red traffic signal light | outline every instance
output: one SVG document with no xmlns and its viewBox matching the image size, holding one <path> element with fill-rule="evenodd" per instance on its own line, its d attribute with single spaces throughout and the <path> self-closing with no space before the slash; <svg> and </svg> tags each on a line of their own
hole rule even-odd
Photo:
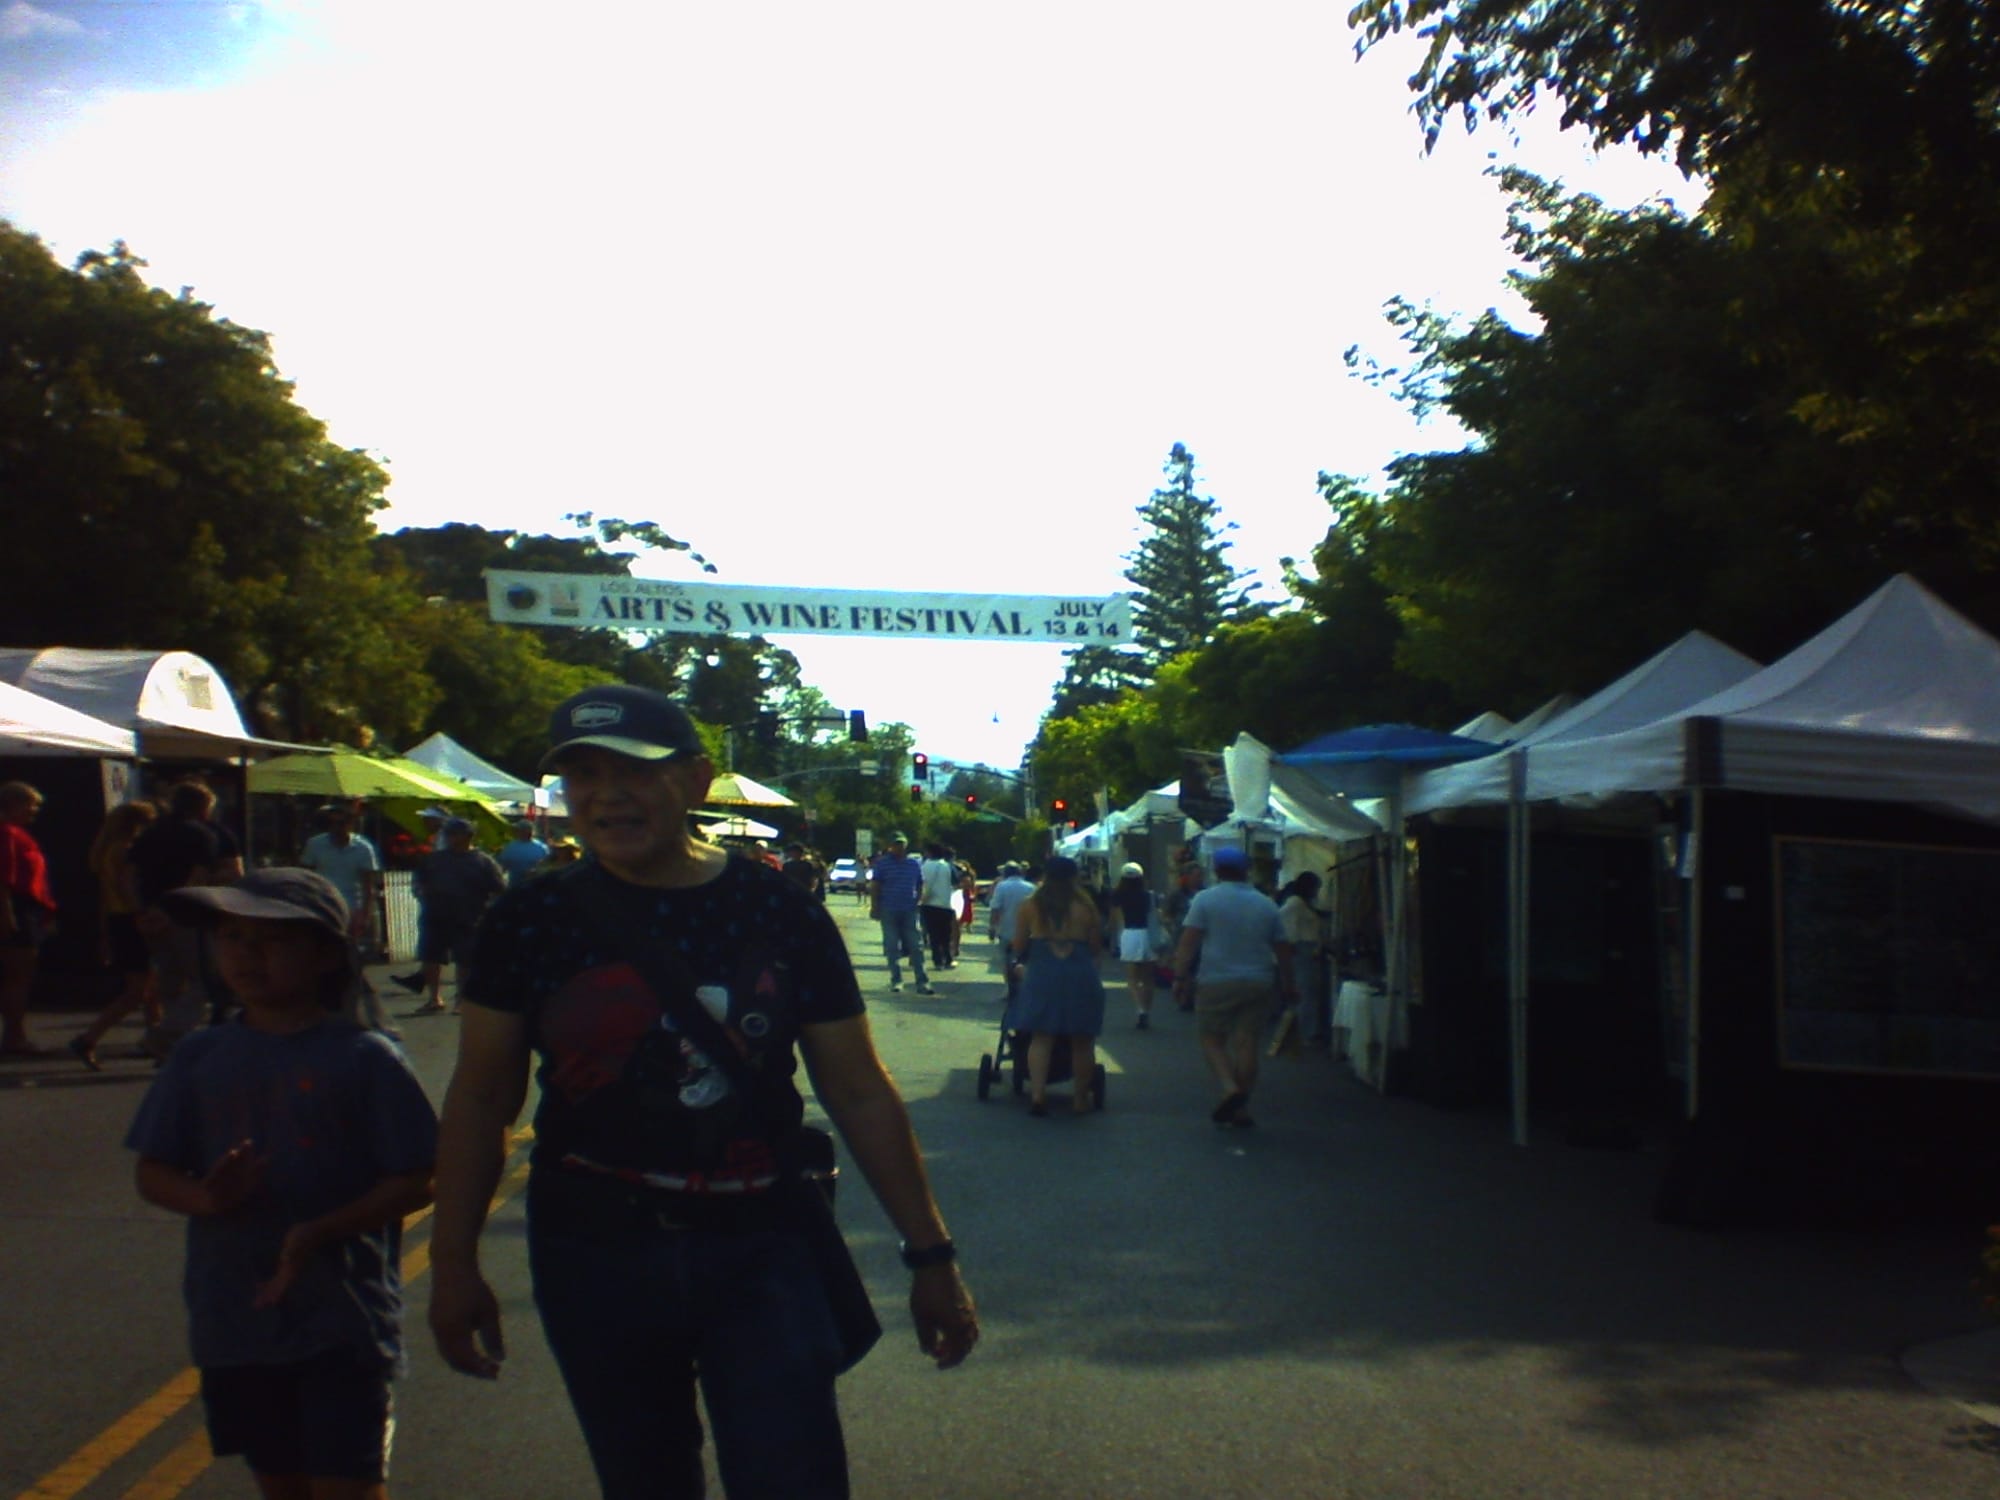
<svg viewBox="0 0 2000 1500">
<path fill-rule="evenodd" d="M 923 787 L 914 783 L 910 788 L 910 797 L 913 802 L 919 802 L 923 801 Z"/>
<path fill-rule="evenodd" d="M 1051 801 L 1051 823 L 1059 823 L 1067 821 L 1067 803 L 1065 799 L 1057 798 Z"/>
<path fill-rule="evenodd" d="M 965 805 L 969 808 L 977 808 L 979 800 L 977 794 L 971 793 L 967 793 L 964 797 Z"/>
<path fill-rule="evenodd" d="M 920 752 L 912 754 L 911 761 L 913 778 L 920 781 L 928 780 L 930 775 L 929 758 L 927 754 Z"/>
</svg>

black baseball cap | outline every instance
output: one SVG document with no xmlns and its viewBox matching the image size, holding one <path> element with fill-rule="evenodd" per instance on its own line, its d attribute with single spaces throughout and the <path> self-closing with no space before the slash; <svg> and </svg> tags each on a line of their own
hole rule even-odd
<svg viewBox="0 0 2000 1500">
<path fill-rule="evenodd" d="M 547 772 L 564 752 L 577 746 L 594 746 L 639 760 L 658 761 L 707 753 L 692 719 L 676 701 L 661 692 L 627 685 L 605 685 L 573 695 L 555 707 L 550 720 L 550 746 L 537 767 Z"/>
<path fill-rule="evenodd" d="M 184 925 L 207 926 L 227 915 L 263 920 L 276 920 L 312 923 L 345 942 L 350 914 L 344 898 L 330 882 L 315 872 L 295 867 L 275 867 L 251 872 L 233 885 L 183 887 L 164 894 L 160 899 L 161 908 Z"/>
</svg>

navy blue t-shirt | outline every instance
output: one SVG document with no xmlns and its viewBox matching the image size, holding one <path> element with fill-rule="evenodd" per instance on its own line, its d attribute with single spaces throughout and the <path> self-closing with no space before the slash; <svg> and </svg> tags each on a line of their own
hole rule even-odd
<svg viewBox="0 0 2000 1500">
<path fill-rule="evenodd" d="M 604 1171 L 692 1191 L 738 1192 L 767 1186 L 776 1169 L 771 1145 L 804 1118 L 793 1049 L 801 1027 L 860 1016 L 864 1006 L 844 942 L 827 910 L 795 882 L 762 863 L 733 857 L 714 880 L 689 888 L 638 887 L 618 880 L 595 865 L 580 866 L 508 891 L 485 914 L 463 977 L 462 997 L 472 1003 L 525 1016 L 540 1063 L 534 1164 Z M 699 1047 L 681 1034 L 633 966 L 604 952 L 578 920 L 578 900 L 605 912 L 632 944 L 660 943 L 677 956 L 705 1009 L 720 1022 L 761 1085 L 753 1111 Z"/>
<path fill-rule="evenodd" d="M 205 1175 L 228 1149 L 247 1138 L 267 1161 L 263 1184 L 232 1214 L 188 1219 L 184 1292 L 189 1309 L 193 1362 L 201 1368 L 286 1363 L 344 1348 L 401 1369 L 400 1225 L 396 1223 L 320 1250 L 275 1307 L 253 1308 L 255 1289 L 272 1276 L 287 1231 L 358 1199 L 384 1178 L 428 1168 L 436 1158 L 436 1115 L 399 1047 L 386 1037 L 333 1015 L 306 1030 L 284 1035 L 257 1030 L 240 1021 L 197 1031 L 179 1043 L 145 1097 L 126 1139 L 127 1148 L 192 1175 Z"/>
</svg>

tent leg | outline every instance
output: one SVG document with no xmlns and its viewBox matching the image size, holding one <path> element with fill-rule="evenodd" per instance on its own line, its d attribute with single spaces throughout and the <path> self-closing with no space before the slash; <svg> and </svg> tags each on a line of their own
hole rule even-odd
<svg viewBox="0 0 2000 1500">
<path fill-rule="evenodd" d="M 1683 859 L 1683 875 L 1687 879 L 1686 958 L 1685 1117 L 1691 1121 L 1697 1117 L 1699 1102 L 1699 1080 L 1702 968 L 1702 941 L 1705 796 L 1700 786 L 1691 789 L 1690 837 Z"/>
<path fill-rule="evenodd" d="M 1517 751 L 1510 755 L 1510 797 L 1508 811 L 1507 887 L 1508 909 L 1508 988 L 1513 1144 L 1524 1147 L 1529 1144 L 1528 1097 L 1529 1080 L 1528 1055 L 1530 848 L 1529 810 L 1525 798 L 1525 754 Z"/>
</svg>

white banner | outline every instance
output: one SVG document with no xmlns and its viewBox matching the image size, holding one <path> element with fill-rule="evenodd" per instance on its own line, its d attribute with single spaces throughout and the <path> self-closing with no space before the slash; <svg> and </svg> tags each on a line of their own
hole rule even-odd
<svg viewBox="0 0 2000 1500">
<path fill-rule="evenodd" d="M 887 636 L 1076 644 L 1123 644 L 1131 639 L 1130 599 L 1123 595 L 1103 597 L 908 593 L 831 589 L 712 585 L 624 577 L 487 570 L 490 618 L 503 623 L 705 634 Z"/>
</svg>

